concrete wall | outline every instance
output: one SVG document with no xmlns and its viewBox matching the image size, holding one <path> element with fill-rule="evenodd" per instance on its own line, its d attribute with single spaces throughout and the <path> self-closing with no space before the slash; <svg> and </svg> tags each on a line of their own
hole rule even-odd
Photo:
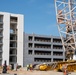
<svg viewBox="0 0 76 75">
<path fill-rule="evenodd" d="M 40 64 L 45 62 L 36 62 L 35 63 L 34 58 L 38 57 L 41 58 L 51 58 L 51 61 L 52 63 L 54 58 L 58 58 L 63 59 L 63 62 L 65 60 L 64 51 L 63 49 L 58 49 L 60 50 L 56 49 L 53 49 L 53 45 L 62 45 L 62 43 L 55 43 L 53 42 L 53 38 L 59 38 L 60 40 L 60 37 L 54 36 L 38 35 L 36 34 L 26 34 L 25 32 L 24 37 L 24 55 L 23 53 L 24 57 L 23 59 L 24 61 L 23 62 L 25 67 L 27 64 Z M 34 48 L 34 44 L 37 43 L 42 44 L 46 44 L 47 46 L 47 44 L 51 45 L 51 48 L 50 49 L 40 48 Z M 40 37 L 51 38 L 51 42 L 46 42 L 34 41 L 34 37 Z M 36 55 L 34 54 L 34 50 L 45 51 L 51 51 L 51 55 Z M 53 53 L 54 51 L 59 52 L 63 52 L 63 55 L 61 56 L 54 56 Z M 30 55 L 28 54 L 28 50 L 33 50 L 33 51 L 32 55 Z M 28 47 L 28 43 L 32 43 L 33 45 L 33 47 L 32 48 Z M 29 42 L 28 37 L 31 36 L 33 37 L 32 41 L 30 41 Z M 47 62 L 45 63 L 49 63 L 51 62 Z"/>
</svg>

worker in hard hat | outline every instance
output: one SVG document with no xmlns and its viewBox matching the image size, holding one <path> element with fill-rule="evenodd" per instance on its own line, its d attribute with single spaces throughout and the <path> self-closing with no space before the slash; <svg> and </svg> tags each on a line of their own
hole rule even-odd
<svg viewBox="0 0 76 75">
<path fill-rule="evenodd" d="M 30 64 L 30 70 L 33 70 L 33 66 L 34 65 Z"/>
</svg>

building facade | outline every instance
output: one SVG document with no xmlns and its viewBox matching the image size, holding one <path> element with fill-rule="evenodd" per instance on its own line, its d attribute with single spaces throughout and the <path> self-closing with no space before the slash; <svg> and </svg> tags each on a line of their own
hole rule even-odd
<svg viewBox="0 0 76 75">
<path fill-rule="evenodd" d="M 15 14 L 3 12 L 0 12 L 0 65 L 3 65 L 5 60 L 7 61 L 7 65 L 11 65 L 9 64 L 13 65 L 17 63 L 18 64 L 22 66 L 23 66 L 23 27 L 24 23 L 23 19 L 24 21 L 24 16 L 20 14 Z"/>
<path fill-rule="evenodd" d="M 24 49 L 23 53 L 24 51 L 23 56 L 24 54 L 23 59 L 23 65 L 26 66 L 28 64 L 36 64 L 47 63 L 59 61 L 64 61 L 65 60 L 65 56 L 62 44 L 60 37 L 54 36 L 39 35 L 35 34 L 26 34 L 25 32 L 24 37 Z"/>
</svg>

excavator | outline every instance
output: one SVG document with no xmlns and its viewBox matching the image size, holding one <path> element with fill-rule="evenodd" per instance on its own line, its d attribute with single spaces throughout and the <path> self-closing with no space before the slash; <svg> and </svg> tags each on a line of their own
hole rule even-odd
<svg viewBox="0 0 76 75">
<path fill-rule="evenodd" d="M 69 72 L 71 72 L 76 71 L 76 0 L 55 0 L 55 6 L 56 16 L 57 24 L 59 32 L 61 38 L 64 51 L 65 57 L 65 61 L 53 62 L 52 62 L 49 64 L 40 64 L 38 67 L 39 70 L 51 70 L 62 71 L 64 67 L 65 68 L 66 67 Z"/>
</svg>

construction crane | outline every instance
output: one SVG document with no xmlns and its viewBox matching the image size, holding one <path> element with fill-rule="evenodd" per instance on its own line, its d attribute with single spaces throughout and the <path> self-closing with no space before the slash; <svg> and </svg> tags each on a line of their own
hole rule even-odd
<svg viewBox="0 0 76 75">
<path fill-rule="evenodd" d="M 63 47 L 65 54 L 67 60 L 76 60 L 76 0 L 55 0 L 55 4 L 56 16 L 57 24 L 60 35 L 62 42 Z"/>
<path fill-rule="evenodd" d="M 65 58 L 69 61 L 64 61 L 52 62 L 48 65 L 49 64 L 41 64 L 37 65 L 37 69 L 42 70 L 50 70 L 63 71 L 63 68 L 65 71 L 65 67 L 69 72 L 73 72 L 76 71 L 76 0 L 55 0 L 55 4 L 56 16 L 57 24 L 60 35 L 62 42 L 63 47 L 65 54 Z"/>
</svg>

